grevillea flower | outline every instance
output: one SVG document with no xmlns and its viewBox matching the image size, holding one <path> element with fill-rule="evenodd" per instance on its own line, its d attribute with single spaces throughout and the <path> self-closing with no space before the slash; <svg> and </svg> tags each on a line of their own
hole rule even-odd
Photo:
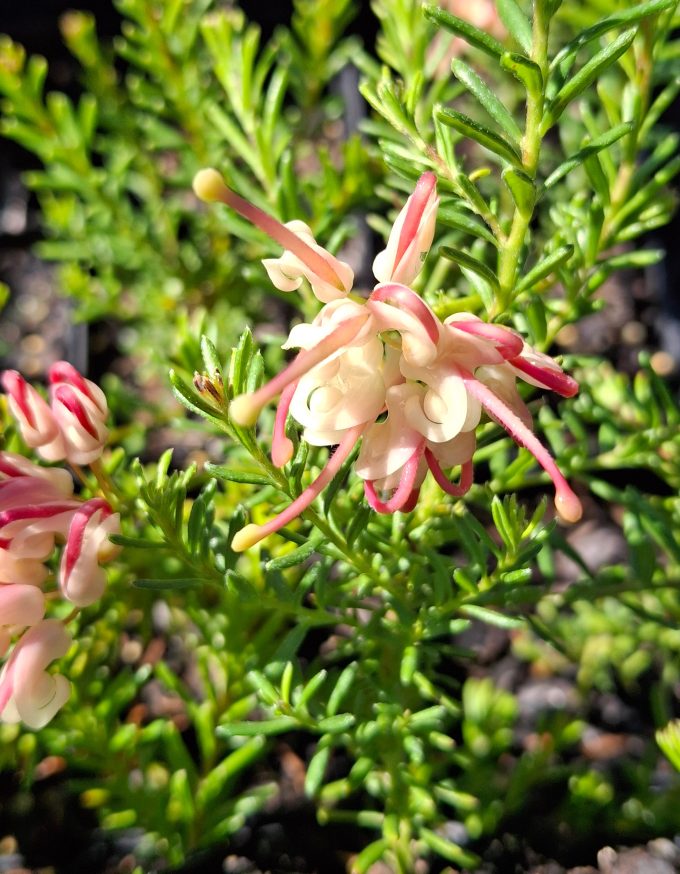
<svg viewBox="0 0 680 874">
<path fill-rule="evenodd" d="M 68 362 L 62 361 L 54 363 L 49 371 L 50 392 L 52 411 L 61 431 L 64 441 L 66 458 L 73 464 L 82 465 L 90 464 L 101 456 L 108 434 L 106 423 L 108 408 L 105 395 L 96 384 L 86 379 Z"/>
<path fill-rule="evenodd" d="M 9 409 L 16 420 L 23 439 L 28 446 L 35 449 L 46 461 L 56 461 L 65 458 L 65 446 L 58 422 L 49 406 L 37 391 L 25 381 L 17 371 L 9 370 L 2 374 L 2 385 L 8 396 Z"/>
<path fill-rule="evenodd" d="M 23 722 L 31 728 L 38 729 L 47 724 L 68 699 L 70 692 L 70 684 L 63 676 L 48 673 L 46 669 L 52 661 L 64 656 L 70 647 L 72 639 L 61 622 L 55 619 L 45 619 L 32 626 L 16 644 L 0 675 L 0 719 L 5 722 Z"/>
<path fill-rule="evenodd" d="M 106 576 L 99 564 L 116 556 L 121 549 L 109 540 L 110 534 L 120 534 L 120 518 L 104 499 L 93 499 L 80 505 L 71 518 L 66 544 L 62 557 L 60 572 L 60 587 L 65 598 L 78 607 L 84 607 L 93 603 L 102 596 L 106 584 Z"/>
<path fill-rule="evenodd" d="M 274 427 L 272 458 L 277 467 L 289 462 L 294 447 L 284 431 L 288 414 L 303 427 L 303 438 L 312 445 L 337 447 L 320 474 L 287 509 L 263 525 L 248 525 L 234 537 L 232 548 L 243 550 L 284 526 L 303 512 L 334 476 L 360 440 L 362 446 L 354 469 L 365 482 L 365 495 L 372 508 L 381 513 L 412 510 L 428 470 L 446 493 L 460 497 L 471 487 L 475 431 L 483 411 L 505 428 L 518 443 L 528 449 L 555 483 L 557 510 L 566 521 L 577 521 L 582 506 L 551 457 L 531 429 L 531 417 L 516 388 L 517 378 L 568 397 L 577 392 L 577 384 L 551 359 L 526 345 L 520 335 L 503 326 L 485 323 L 474 314 L 458 313 L 442 322 L 408 285 L 417 275 L 433 239 L 438 201 L 434 174 L 425 172 L 399 215 L 384 250 L 375 258 L 374 271 L 379 283 L 364 302 L 346 298 L 352 278 L 341 271 L 335 258 L 318 247 L 305 226 L 284 226 L 229 190 L 216 170 L 204 170 L 197 176 L 193 187 L 200 199 L 227 203 L 285 247 L 284 255 L 265 264 L 277 287 L 295 288 L 305 276 L 321 300 L 328 301 L 311 324 L 295 325 L 284 347 L 301 350 L 285 369 L 257 391 L 234 398 L 228 411 L 233 422 L 243 426 L 254 425 L 263 406 L 280 396 Z M 444 471 L 460 466 L 459 483 L 452 483 Z M 327 283 L 320 294 L 319 276 Z"/>
</svg>

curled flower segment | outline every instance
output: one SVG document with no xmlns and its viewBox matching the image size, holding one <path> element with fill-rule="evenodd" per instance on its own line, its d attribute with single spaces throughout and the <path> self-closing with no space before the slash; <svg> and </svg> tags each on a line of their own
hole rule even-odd
<svg viewBox="0 0 680 874">
<path fill-rule="evenodd" d="M 65 458 L 65 446 L 58 422 L 49 406 L 36 390 L 26 382 L 18 371 L 8 370 L 2 374 L 2 385 L 7 394 L 10 411 L 17 422 L 22 438 L 28 446 L 35 449 L 46 461 L 56 461 Z"/>
<path fill-rule="evenodd" d="M 409 285 L 419 273 L 433 240 L 439 199 L 436 193 L 436 176 L 428 171 L 420 177 L 413 192 L 402 209 L 391 231 L 386 248 L 377 255 L 373 263 L 373 272 L 380 283 L 394 282 Z"/>
<path fill-rule="evenodd" d="M 61 622 L 55 619 L 45 619 L 30 628 L 16 644 L 0 675 L 0 720 L 11 723 L 21 721 L 31 728 L 38 729 L 47 724 L 68 699 L 70 695 L 70 683 L 63 676 L 50 674 L 46 669 L 51 662 L 64 656 L 70 647 L 72 639 Z"/>
<path fill-rule="evenodd" d="M 114 514 L 106 501 L 102 499 L 93 499 L 80 505 L 73 515 L 69 526 L 66 544 L 62 557 L 60 572 L 60 586 L 65 598 L 78 607 L 88 606 L 100 598 L 104 591 L 106 583 L 106 576 L 99 564 L 116 556 L 121 549 L 110 542 L 109 535 L 120 533 L 120 523 L 119 514 Z"/>
<path fill-rule="evenodd" d="M 340 288 L 327 277 L 318 274 L 293 251 L 287 249 L 279 259 L 264 259 L 262 262 L 273 284 L 277 289 L 288 292 L 299 289 L 303 279 L 307 279 L 316 298 L 325 303 L 345 297 L 353 285 L 354 273 L 350 266 L 332 255 L 316 243 L 310 228 L 302 221 L 294 220 L 282 226 L 289 230 L 312 250 L 320 256 L 340 282 Z"/>
<path fill-rule="evenodd" d="M 324 302 L 345 296 L 352 287 L 353 273 L 350 267 L 316 244 L 308 227 L 303 222 L 294 222 L 284 225 L 228 188 L 219 172 L 210 168 L 199 171 L 194 179 L 193 188 L 198 198 L 206 202 L 222 202 L 263 231 L 285 249 L 284 254 L 278 259 L 267 259 L 264 264 L 275 286 L 284 291 L 290 291 L 299 287 L 303 277 L 308 279 L 316 296 Z"/>
<path fill-rule="evenodd" d="M 364 480 L 365 494 L 370 506 L 379 513 L 413 510 L 421 485 L 429 469 L 441 487 L 451 495 L 462 496 L 472 485 L 471 459 L 475 446 L 474 431 L 459 432 L 451 439 L 438 442 L 426 438 L 420 429 L 411 425 L 407 412 L 414 402 L 421 403 L 427 389 L 418 383 L 402 383 L 387 390 L 387 418 L 382 422 L 375 423 L 364 435 L 361 449 L 354 471 Z M 461 465 L 461 482 L 457 485 L 450 482 L 441 468 L 451 468 Z M 377 492 L 391 493 L 387 500 L 382 500 Z"/>
</svg>

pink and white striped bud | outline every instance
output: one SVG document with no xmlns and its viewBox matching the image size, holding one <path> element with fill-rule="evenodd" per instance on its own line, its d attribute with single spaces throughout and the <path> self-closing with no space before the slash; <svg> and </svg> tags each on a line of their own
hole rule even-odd
<svg viewBox="0 0 680 874">
<path fill-rule="evenodd" d="M 106 575 L 100 564 L 116 556 L 121 549 L 109 540 L 110 534 L 120 534 L 120 518 L 103 499 L 93 499 L 81 505 L 73 515 L 70 526 L 60 568 L 60 586 L 65 598 L 78 607 L 86 607 L 98 600 L 103 593 L 106 585 Z"/>
<path fill-rule="evenodd" d="M 288 292 L 296 290 L 301 286 L 303 278 L 308 281 L 316 298 L 325 303 L 345 297 L 352 288 L 354 277 L 353 271 L 349 265 L 334 256 L 316 242 L 309 227 L 301 220 L 294 220 L 283 225 L 319 256 L 330 269 L 320 274 L 293 251 L 287 248 L 279 258 L 262 260 L 262 262 L 274 286 L 281 291 Z"/>
<path fill-rule="evenodd" d="M 52 467 L 43 467 L 35 464 L 23 456 L 5 451 L 0 451 L 0 482 L 21 477 L 30 477 L 41 480 L 45 480 L 53 486 L 57 494 L 67 499 L 73 495 L 73 479 L 69 471 L 62 468 Z"/>
<path fill-rule="evenodd" d="M 408 199 L 396 220 L 389 237 L 386 248 L 377 255 L 373 264 L 373 272 L 380 283 L 398 283 L 409 285 L 420 271 L 433 240 L 439 199 L 436 193 L 436 177 L 432 172 L 423 174 L 418 181 L 414 192 Z"/>
<path fill-rule="evenodd" d="M 22 438 L 29 447 L 35 449 L 46 461 L 56 461 L 65 458 L 65 446 L 58 423 L 51 409 L 41 396 L 17 371 L 7 370 L 2 375 L 2 385 L 7 394 L 9 409 L 17 422 Z"/>
<path fill-rule="evenodd" d="M 70 463 L 80 465 L 90 464 L 100 457 L 108 436 L 106 421 L 109 413 L 105 395 L 97 385 L 86 379 L 69 363 L 60 361 L 51 366 L 49 373 L 51 403 L 54 416 L 59 425 L 64 440 L 66 456 Z"/>
<path fill-rule="evenodd" d="M 72 640 L 62 623 L 55 619 L 46 619 L 31 627 L 16 644 L 0 675 L 0 721 L 13 723 L 21 721 L 30 728 L 39 729 L 45 726 L 70 697 L 70 684 L 64 676 L 48 673 L 46 669 L 52 661 L 62 657 L 67 653 Z"/>
</svg>

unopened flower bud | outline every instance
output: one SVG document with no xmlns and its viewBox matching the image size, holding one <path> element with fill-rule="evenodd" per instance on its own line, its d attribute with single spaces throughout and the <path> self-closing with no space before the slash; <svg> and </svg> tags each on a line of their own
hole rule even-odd
<svg viewBox="0 0 680 874">
<path fill-rule="evenodd" d="M 58 362 L 50 368 L 49 374 L 52 409 L 63 435 L 67 459 L 73 464 L 90 464 L 100 457 L 108 435 L 108 430 L 105 423 L 108 415 L 108 408 L 105 396 L 99 387 L 89 380 L 85 379 L 76 369 L 66 362 Z"/>
<path fill-rule="evenodd" d="M 58 423 L 51 409 L 38 392 L 16 371 L 8 370 L 2 374 L 2 384 L 8 396 L 9 409 L 17 422 L 22 438 L 29 447 L 35 449 L 46 461 L 56 461 L 65 458 L 65 446 Z"/>
</svg>

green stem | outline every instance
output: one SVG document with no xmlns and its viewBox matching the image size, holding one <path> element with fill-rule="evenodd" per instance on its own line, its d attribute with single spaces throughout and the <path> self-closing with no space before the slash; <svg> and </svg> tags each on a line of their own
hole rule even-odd
<svg viewBox="0 0 680 874">
<path fill-rule="evenodd" d="M 540 68 L 543 79 L 540 91 L 527 90 L 527 101 L 525 131 L 522 141 L 522 157 L 524 170 L 531 179 L 535 179 L 539 161 L 542 138 L 540 128 L 544 110 L 545 96 L 545 87 L 548 71 L 548 44 L 549 20 L 546 20 L 540 4 L 534 4 L 533 31 L 531 58 Z M 511 301 L 518 271 L 521 261 L 521 253 L 533 215 L 533 210 L 521 210 L 515 206 L 511 227 L 505 243 L 500 250 L 498 276 L 500 287 L 495 315 L 504 312 Z"/>
</svg>

